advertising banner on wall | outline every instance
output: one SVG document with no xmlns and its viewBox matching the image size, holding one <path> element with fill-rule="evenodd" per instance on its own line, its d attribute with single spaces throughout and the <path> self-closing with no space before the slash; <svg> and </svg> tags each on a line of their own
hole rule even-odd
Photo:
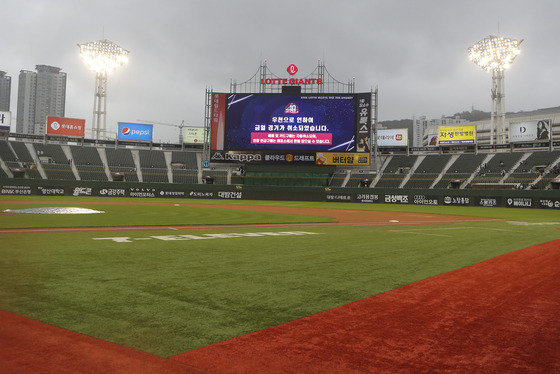
<svg viewBox="0 0 560 374">
<path fill-rule="evenodd" d="M 357 107 L 356 116 L 357 134 L 357 138 L 356 151 L 359 152 L 369 153 L 371 148 L 371 141 L 370 137 L 371 131 L 371 94 L 367 93 L 357 94 Z"/>
<path fill-rule="evenodd" d="M 0 131 L 10 131 L 11 117 L 11 112 L 5 111 L 0 111 Z"/>
<path fill-rule="evenodd" d="M 226 101 L 226 93 L 212 93 L 212 108 L 211 131 L 211 150 L 224 150 L 225 125 Z"/>
<path fill-rule="evenodd" d="M 550 140 L 550 120 L 530 120 L 532 121 L 512 122 L 509 123 L 509 134 L 511 143 L 518 142 L 531 142 L 539 140 Z"/>
<path fill-rule="evenodd" d="M 85 137 L 85 120 L 83 119 L 68 118 L 48 116 L 47 118 L 46 135 L 54 135 L 76 137 Z"/>
<path fill-rule="evenodd" d="M 408 146 L 408 129 L 404 128 L 405 129 L 381 129 L 377 131 L 377 143 L 378 147 L 404 147 Z"/>
<path fill-rule="evenodd" d="M 183 143 L 188 144 L 203 144 L 204 142 L 204 128 L 200 127 L 186 127 L 182 129 L 183 133 Z"/>
<path fill-rule="evenodd" d="M 350 153 L 346 152 L 342 153 L 330 152 L 318 152 L 316 156 L 316 165 L 344 165 L 348 166 L 353 165 L 370 165 L 370 153 Z"/>
<path fill-rule="evenodd" d="M 120 122 L 118 124 L 118 140 L 143 141 L 151 142 L 153 138 L 153 125 L 149 124 L 128 123 Z"/>
<path fill-rule="evenodd" d="M 468 144 L 475 144 L 476 140 L 476 125 L 468 125 L 466 126 L 442 126 L 438 127 L 438 141 L 439 145 L 445 145 Z"/>
</svg>

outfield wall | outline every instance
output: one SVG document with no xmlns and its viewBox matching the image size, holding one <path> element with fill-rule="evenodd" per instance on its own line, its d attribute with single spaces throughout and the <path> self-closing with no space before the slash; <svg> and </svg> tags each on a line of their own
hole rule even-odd
<svg viewBox="0 0 560 374">
<path fill-rule="evenodd" d="M 449 189 L 387 189 L 365 188 L 305 187 L 260 186 L 200 184 L 189 185 L 185 184 L 170 184 L 118 182 L 64 181 L 19 179 L 0 180 L 0 195 L 9 196 L 90 196 L 113 197 L 171 198 L 232 200 L 270 200 L 372 203 L 423 205 L 502 207 L 560 209 L 560 190 L 471 190 Z"/>
</svg>

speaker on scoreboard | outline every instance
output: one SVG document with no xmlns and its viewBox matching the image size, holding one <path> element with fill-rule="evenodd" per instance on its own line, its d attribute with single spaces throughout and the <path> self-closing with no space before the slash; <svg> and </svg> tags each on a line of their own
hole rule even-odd
<svg viewBox="0 0 560 374">
<path fill-rule="evenodd" d="M 282 86 L 282 93 L 285 94 L 301 94 L 301 86 Z"/>
</svg>

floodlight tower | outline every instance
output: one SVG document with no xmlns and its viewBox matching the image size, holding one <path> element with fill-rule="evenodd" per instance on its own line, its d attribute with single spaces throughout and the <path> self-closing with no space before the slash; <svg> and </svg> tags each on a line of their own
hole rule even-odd
<svg viewBox="0 0 560 374">
<path fill-rule="evenodd" d="M 80 55 L 85 62 L 96 74 L 96 84 L 94 97 L 93 120 L 92 127 L 95 135 L 95 139 L 100 139 L 100 133 L 103 133 L 103 138 L 105 138 L 106 128 L 107 76 L 114 71 L 128 62 L 128 56 L 129 52 L 121 47 L 105 39 L 103 40 L 78 45 L 80 49 Z"/>
<path fill-rule="evenodd" d="M 494 145 L 494 131 L 496 131 L 496 144 L 505 144 L 505 112 L 504 73 L 505 69 L 509 68 L 515 58 L 520 52 L 519 46 L 523 40 L 518 40 L 491 35 L 468 48 L 469 58 L 475 63 L 485 70 L 492 73 L 492 84 L 491 95 L 492 101 L 491 124 L 491 135 L 490 142 Z"/>
</svg>

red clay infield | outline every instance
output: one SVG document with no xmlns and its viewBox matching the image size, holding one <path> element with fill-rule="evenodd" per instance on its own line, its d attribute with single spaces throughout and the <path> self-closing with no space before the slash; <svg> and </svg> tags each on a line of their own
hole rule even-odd
<svg viewBox="0 0 560 374">
<path fill-rule="evenodd" d="M 518 251 L 298 320 L 174 356 L 166 359 L 48 325 L 6 312 L 0 312 L 0 372 L 12 373 L 298 373 L 560 373 L 560 319 L 557 314 L 560 309 L 560 239 Z M 337 224 L 377 225 L 386 224 L 432 224 L 481 220 L 477 218 L 406 213 L 313 209 L 301 208 L 300 212 L 288 207 L 290 214 L 326 215 L 334 218 Z M 282 213 L 283 207 L 249 207 Z M 241 206 L 225 206 L 229 209 L 248 209 Z"/>
<path fill-rule="evenodd" d="M 557 314 L 560 309 L 560 239 L 515 252 L 298 320 L 164 359 L 8 313 L 0 311 L 0 356 L 4 373 L 10 373 L 265 373 L 543 373 L 560 373 L 560 319 Z"/>
</svg>

